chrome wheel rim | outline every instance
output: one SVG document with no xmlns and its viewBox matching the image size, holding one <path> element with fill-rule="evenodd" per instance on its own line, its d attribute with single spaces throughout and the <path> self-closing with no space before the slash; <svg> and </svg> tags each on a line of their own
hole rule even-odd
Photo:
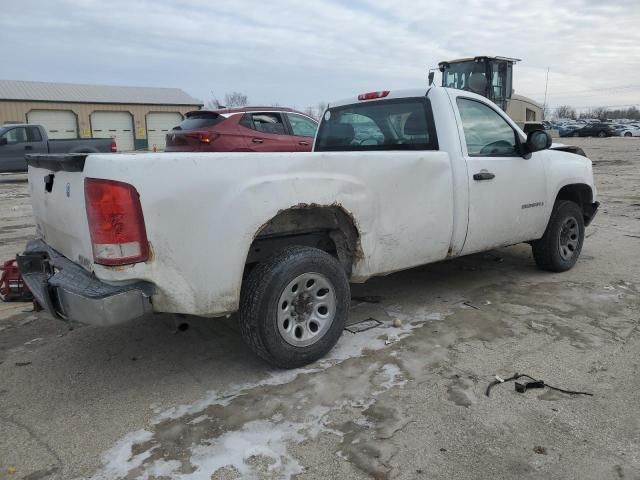
<svg viewBox="0 0 640 480">
<path fill-rule="evenodd" d="M 286 286 L 279 297 L 277 319 L 278 330 L 283 339 L 289 344 L 296 347 L 305 347 L 311 345 L 320 340 L 329 329 L 335 317 L 336 311 L 336 296 L 334 287 L 327 277 L 319 273 L 310 272 L 299 275 Z"/>
<path fill-rule="evenodd" d="M 571 259 L 575 254 L 578 248 L 579 238 L 579 226 L 577 220 L 573 217 L 569 217 L 564 222 L 561 227 L 559 239 L 559 250 L 561 258 L 566 261 Z"/>
</svg>

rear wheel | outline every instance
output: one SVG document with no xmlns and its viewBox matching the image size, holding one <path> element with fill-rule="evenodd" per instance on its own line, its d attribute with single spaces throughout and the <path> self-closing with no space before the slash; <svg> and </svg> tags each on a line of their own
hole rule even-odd
<svg viewBox="0 0 640 480">
<path fill-rule="evenodd" d="M 607 136 L 606 132 L 604 131 L 599 131 L 598 133 L 598 137 L 602 138 Z"/>
<path fill-rule="evenodd" d="M 625 132 L 624 135 L 626 137 L 631 137 L 632 135 L 632 133 L 630 132 Z"/>
<path fill-rule="evenodd" d="M 559 200 L 555 205 L 546 230 L 542 238 L 532 243 L 532 248 L 534 259 L 538 267 L 545 270 L 556 272 L 562 272 L 571 269 L 579 258 L 584 240 L 584 234 L 585 230 L 582 209 L 574 202 L 563 200 Z"/>
<path fill-rule="evenodd" d="M 571 135 L 574 137 L 579 137 L 579 133 L 577 132 L 575 132 Z"/>
<path fill-rule="evenodd" d="M 240 317 L 241 332 L 245 341 L 256 354 L 273 365 L 283 368 L 296 368 L 312 362 L 324 356 L 336 343 L 341 335 L 347 318 L 350 301 L 350 289 L 346 273 L 338 260 L 324 251 L 311 247 L 292 246 L 255 267 L 246 278 L 241 294 Z"/>
</svg>

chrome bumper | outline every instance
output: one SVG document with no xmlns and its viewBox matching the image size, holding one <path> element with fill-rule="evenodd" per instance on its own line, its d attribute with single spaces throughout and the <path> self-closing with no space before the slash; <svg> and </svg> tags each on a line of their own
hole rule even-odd
<svg viewBox="0 0 640 480">
<path fill-rule="evenodd" d="M 151 296 L 154 292 L 153 284 L 141 281 L 126 285 L 115 285 L 107 284 L 99 280 L 92 274 L 51 248 L 40 239 L 29 241 L 23 254 L 17 256 L 17 262 L 24 281 L 31 291 L 36 301 L 54 317 L 92 325 L 107 326 L 125 322 L 142 316 L 152 311 Z"/>
</svg>

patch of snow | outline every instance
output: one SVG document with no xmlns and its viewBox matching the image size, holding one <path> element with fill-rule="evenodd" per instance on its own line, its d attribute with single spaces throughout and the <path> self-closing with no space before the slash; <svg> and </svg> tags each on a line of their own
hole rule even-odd
<svg viewBox="0 0 640 480">
<path fill-rule="evenodd" d="M 201 415 L 197 417 L 188 422 L 189 425 L 194 425 L 202 422 L 210 418 L 208 415 Z"/>
<path fill-rule="evenodd" d="M 378 394 L 388 390 L 396 386 L 402 386 L 406 384 L 407 380 L 401 377 L 403 376 L 402 372 L 398 366 L 394 364 L 386 364 L 381 368 L 382 372 L 380 372 L 388 378 L 380 384 L 381 389 L 373 394 Z"/>
<path fill-rule="evenodd" d="M 152 452 L 157 447 L 153 447 L 136 455 L 133 455 L 133 446 L 139 444 L 149 441 L 153 438 L 153 433 L 146 430 L 138 430 L 140 431 L 131 432 L 122 437 L 114 446 L 103 454 L 103 468 L 92 477 L 92 480 L 111 480 L 124 477 L 132 470 L 141 466 L 144 461 L 149 458 Z"/>
<path fill-rule="evenodd" d="M 258 420 L 246 423 L 241 429 L 227 432 L 218 437 L 191 448 L 192 455 L 190 462 L 196 471 L 188 474 L 178 473 L 179 461 L 155 461 L 148 466 L 140 478 L 145 480 L 154 476 L 152 471 L 163 471 L 162 475 L 177 480 L 209 480 L 213 472 L 225 466 L 237 468 L 243 479 L 259 478 L 249 462 L 251 456 L 261 456 L 274 460 L 268 470 L 277 470 L 280 478 L 289 478 L 302 472 L 304 468 L 287 452 L 287 443 L 316 437 L 321 431 L 342 435 L 326 427 L 322 419 L 331 410 L 326 407 L 318 407 L 311 410 L 303 422 L 288 422 L 275 415 L 271 420 Z M 258 387 L 281 385 L 292 382 L 300 375 L 308 375 L 327 369 L 348 359 L 362 356 L 366 350 L 373 351 L 385 348 L 389 329 L 398 340 L 410 335 L 426 321 L 442 320 L 446 314 L 421 311 L 409 315 L 402 313 L 400 305 L 388 309 L 386 313 L 391 317 L 401 319 L 402 325 L 396 329 L 388 325 L 355 334 L 345 333 L 328 355 L 313 366 L 284 371 L 275 371 L 261 381 L 233 385 L 223 391 L 211 391 L 203 398 L 191 404 L 174 406 L 158 413 L 150 424 L 156 425 L 164 421 L 197 414 L 214 405 L 226 406 L 236 398 Z M 103 455 L 103 467 L 92 480 L 103 480 L 123 477 L 132 470 L 141 466 L 157 446 L 133 456 L 133 446 L 151 440 L 153 435 L 144 429 L 126 435 Z M 387 379 L 380 385 L 383 389 L 375 394 L 404 383 L 400 369 L 395 365 L 389 364 L 382 367 L 382 373 Z M 353 419 L 354 423 L 367 427 L 372 426 L 363 416 Z M 193 424 L 206 420 L 206 415 L 202 415 L 189 422 Z M 151 406 L 156 414 L 159 410 L 156 404 Z"/>
<path fill-rule="evenodd" d="M 159 459 L 153 462 L 151 466 L 147 467 L 143 474 L 137 477 L 137 480 L 146 480 L 164 477 L 173 477 L 181 467 L 181 462 L 174 460 L 167 461 L 163 459 Z"/>
<path fill-rule="evenodd" d="M 272 460 L 267 470 L 276 474 L 278 478 L 289 479 L 303 472 L 304 468 L 288 451 L 287 446 L 288 442 L 300 442 L 308 438 L 313 438 L 325 430 L 323 418 L 329 409 L 313 409 L 307 416 L 304 422 L 258 420 L 246 423 L 241 429 L 227 432 L 203 444 L 192 447 L 190 462 L 195 469 L 193 473 L 173 475 L 174 480 L 209 480 L 214 472 L 224 467 L 231 467 L 237 470 L 243 479 L 257 479 L 261 476 L 250 463 L 252 457 L 264 457 Z"/>
</svg>

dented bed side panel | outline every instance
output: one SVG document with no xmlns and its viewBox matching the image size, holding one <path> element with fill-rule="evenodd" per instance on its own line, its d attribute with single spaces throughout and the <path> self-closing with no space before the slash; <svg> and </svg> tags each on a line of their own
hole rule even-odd
<svg viewBox="0 0 640 480">
<path fill-rule="evenodd" d="M 156 284 L 158 293 L 153 298 L 154 310 L 215 316 L 237 310 L 245 261 L 252 241 L 263 225 L 283 210 L 307 205 L 340 207 L 352 217 L 359 234 L 359 252 L 353 265 L 352 281 L 361 282 L 372 276 L 385 274 L 446 258 L 450 246 L 453 226 L 453 199 L 451 165 L 447 152 L 394 152 L 268 153 L 247 155 L 242 153 L 181 153 L 110 155 L 90 155 L 85 164 L 84 176 L 124 181 L 135 185 L 139 192 L 152 254 L 148 262 L 126 267 L 114 268 L 95 266 L 95 274 L 104 281 L 146 280 Z"/>
</svg>

